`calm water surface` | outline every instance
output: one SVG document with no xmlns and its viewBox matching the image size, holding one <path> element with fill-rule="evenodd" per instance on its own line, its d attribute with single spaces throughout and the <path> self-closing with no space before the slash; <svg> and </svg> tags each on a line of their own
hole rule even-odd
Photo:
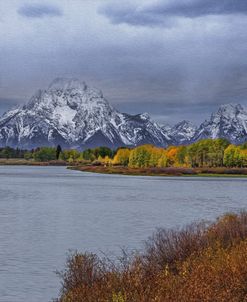
<svg viewBox="0 0 247 302">
<path fill-rule="evenodd" d="M 180 226 L 199 219 L 212 219 L 224 212 L 244 209 L 247 205 L 246 191 L 247 179 L 225 178 L 185 178 L 139 177 L 92 174 L 68 170 L 63 167 L 14 167 L 0 166 L 0 302 L 39 302 L 48 301 L 57 296 L 60 282 L 53 271 L 62 269 L 69 250 L 90 251 L 100 253 L 100 251 L 118 253 L 121 247 L 136 248 L 141 248 L 144 240 L 158 227 L 169 227 Z"/>
</svg>

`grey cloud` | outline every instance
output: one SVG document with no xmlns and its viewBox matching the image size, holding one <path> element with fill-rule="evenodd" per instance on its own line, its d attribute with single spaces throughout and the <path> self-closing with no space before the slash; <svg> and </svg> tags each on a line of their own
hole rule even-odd
<svg viewBox="0 0 247 302">
<path fill-rule="evenodd" d="M 129 6 L 128 8 L 122 9 L 121 6 L 108 5 L 104 7 L 102 7 L 99 11 L 99 12 L 109 18 L 112 23 L 115 24 L 119 24 L 124 23 L 136 26 L 136 25 L 140 26 L 144 26 L 148 25 L 155 26 L 159 25 L 164 24 L 168 25 L 171 22 L 167 20 L 165 21 L 163 17 L 156 13 L 149 12 L 144 10 L 139 11 L 133 6 Z"/>
<path fill-rule="evenodd" d="M 102 7 L 99 9 L 99 13 L 105 15 L 114 24 L 119 24 L 124 23 L 129 24 L 135 26 L 158 26 L 162 24 L 167 26 L 170 24 L 170 20 L 164 20 L 163 16 L 158 15 L 160 14 L 155 13 L 145 10 L 138 10 L 136 6 L 132 5 L 129 6 L 124 8 L 117 4 L 118 5 L 110 4 L 112 5 L 107 5 Z"/>
<path fill-rule="evenodd" d="M 148 12 L 160 15 L 167 15 L 189 17 L 194 18 L 192 17 L 197 17 L 211 15 L 217 15 L 240 14 L 247 14 L 247 2 L 244 0 L 222 0 L 218 1 L 212 0 L 197 0 L 189 1 L 180 1 L 178 2 L 174 1 L 172 5 L 167 6 L 165 3 L 161 3 L 155 7 L 156 6 L 150 8 Z"/>
<path fill-rule="evenodd" d="M 101 7 L 100 12 L 110 19 L 112 23 L 117 24 L 126 23 L 126 24 L 142 26 L 165 26 L 169 27 L 176 20 L 173 18 L 180 17 L 193 18 L 211 15 L 220 15 L 247 14 L 247 0 L 221 0 L 217 1 L 213 0 L 180 0 L 170 2 L 168 1 L 162 0 L 157 3 L 144 6 L 136 5 L 134 4 L 123 7 L 122 5 L 114 3 Z"/>
<path fill-rule="evenodd" d="M 18 9 L 18 12 L 21 16 L 31 18 L 37 18 L 50 17 L 61 16 L 62 14 L 61 8 L 54 6 L 42 4 L 38 4 L 34 5 L 35 4 L 27 4 L 25 5 L 24 5 Z"/>
<path fill-rule="evenodd" d="M 73 1 L 67 6 L 68 0 L 49 0 L 50 5 L 58 5 L 66 13 L 60 18 L 46 20 L 47 22 L 30 22 L 30 17 L 13 19 L 13 14 L 18 6 L 10 4 L 8 17 L 4 16 L 4 21 L 0 28 L 1 34 L 1 58 L 5 59 L 0 61 L 0 114 L 13 105 L 27 101 L 38 88 L 45 88 L 55 77 L 76 77 L 86 81 L 89 86 L 94 86 L 102 90 L 109 102 L 119 110 L 132 113 L 147 111 L 156 119 L 161 122 L 167 121 L 171 124 L 183 119 L 190 119 L 197 123 L 203 120 L 221 104 L 230 102 L 247 104 L 247 65 L 245 61 L 247 44 L 246 32 L 247 20 L 243 6 L 241 15 L 235 15 L 240 9 L 235 6 L 230 15 L 219 18 L 215 17 L 193 18 L 189 20 L 181 18 L 176 27 L 166 28 L 160 27 L 172 25 L 179 18 L 164 17 L 164 8 L 169 9 L 174 15 L 179 16 L 178 10 L 185 15 L 185 11 L 181 9 L 183 1 L 173 0 L 159 1 L 157 5 L 143 5 L 144 0 L 132 0 L 125 4 L 118 1 L 105 1 L 100 0 L 96 1 Z M 123 13 L 128 23 L 147 25 L 149 27 L 123 26 L 114 26 L 102 14 L 98 14 L 99 5 L 108 2 L 114 3 L 107 8 L 112 10 L 111 15 L 116 16 L 116 23 L 121 22 Z M 207 0 L 201 1 L 186 0 L 190 5 L 194 4 L 213 3 Z M 225 1 L 224 14 L 229 10 L 229 1 Z M 199 9 L 194 10 L 193 16 L 199 15 Z M 7 11 L 8 6 L 5 4 L 1 6 Z M 218 6 L 223 0 L 215 1 Z M 235 0 L 235 5 L 243 2 Z M 147 0 L 152 4 L 158 1 Z M 22 32 L 19 27 L 24 25 Z M 135 8 L 133 3 L 139 3 Z"/>
</svg>

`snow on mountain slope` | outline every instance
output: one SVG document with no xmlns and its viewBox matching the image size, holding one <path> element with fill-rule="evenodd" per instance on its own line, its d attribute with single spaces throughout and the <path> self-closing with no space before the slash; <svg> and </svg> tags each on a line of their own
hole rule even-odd
<svg viewBox="0 0 247 302">
<path fill-rule="evenodd" d="M 39 90 L 26 105 L 9 111 L 0 118 L 0 146 L 8 146 L 31 149 L 40 146 L 54 146 L 60 143 L 63 147 L 84 149 L 88 147 L 107 146 L 114 148 L 121 146 L 134 146 L 142 144 L 153 144 L 157 146 L 162 146 L 187 144 L 205 138 L 225 138 L 236 144 L 247 141 L 247 110 L 240 105 L 222 105 L 216 113 L 212 114 L 210 120 L 203 123 L 197 129 L 191 122 L 183 121 L 172 127 L 168 125 L 160 126 L 152 120 L 147 113 L 132 115 L 119 112 L 110 105 L 100 90 L 88 87 L 86 83 L 75 79 L 64 79 L 58 78 L 53 81 L 46 90 Z"/>
<path fill-rule="evenodd" d="M 155 123 L 151 121 L 150 117 L 146 114 L 138 115 L 134 116 L 121 113 L 114 109 L 103 96 L 102 91 L 88 87 L 85 83 L 75 79 L 63 79 L 57 78 L 49 86 L 47 90 L 40 90 L 32 97 L 28 103 L 21 108 L 12 110 L 4 114 L 0 121 L 0 145 L 24 148 L 32 148 L 44 145 L 52 145 L 60 144 L 65 147 L 81 148 L 92 147 L 102 145 L 113 147 L 128 145 L 136 145 L 146 143 L 150 143 L 165 147 L 168 143 L 167 139 L 163 134 L 160 127 Z"/>
<path fill-rule="evenodd" d="M 171 128 L 170 132 L 170 136 L 171 136 L 173 140 L 175 145 L 179 145 L 186 144 L 190 143 L 193 138 L 195 134 L 197 129 L 195 125 L 194 125 L 189 121 L 183 120 L 175 125 L 175 126 Z"/>
<path fill-rule="evenodd" d="M 166 146 L 170 141 L 169 137 L 166 137 L 161 128 L 157 123 L 153 122 L 148 114 L 144 113 L 145 114 L 139 114 L 134 116 L 126 114 L 123 114 L 125 122 L 118 126 L 118 130 L 121 137 L 126 137 L 130 145 L 137 145 L 149 143 L 159 146 Z"/>
<path fill-rule="evenodd" d="M 227 138 L 230 142 L 238 144 L 247 141 L 247 110 L 241 105 L 228 104 L 226 105 L 221 105 L 217 112 L 213 113 L 209 121 L 206 120 L 197 130 L 193 138 L 193 142 L 204 138 Z"/>
</svg>

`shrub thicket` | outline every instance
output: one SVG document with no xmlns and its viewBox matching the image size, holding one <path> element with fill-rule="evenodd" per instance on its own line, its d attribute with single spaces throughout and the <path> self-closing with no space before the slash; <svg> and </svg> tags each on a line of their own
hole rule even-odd
<svg viewBox="0 0 247 302">
<path fill-rule="evenodd" d="M 59 274 L 62 281 L 62 287 L 60 297 L 55 301 L 64 302 L 149 302 L 183 302 L 212 301 L 216 302 L 229 301 L 247 301 L 247 213 L 243 212 L 237 215 L 233 214 L 225 215 L 212 224 L 200 223 L 190 225 L 181 230 L 169 230 L 159 229 L 147 242 L 143 253 L 135 254 L 130 257 L 124 253 L 122 258 L 117 263 L 113 263 L 109 260 L 100 258 L 96 255 L 75 253 L 68 258 L 65 270 Z"/>
</svg>

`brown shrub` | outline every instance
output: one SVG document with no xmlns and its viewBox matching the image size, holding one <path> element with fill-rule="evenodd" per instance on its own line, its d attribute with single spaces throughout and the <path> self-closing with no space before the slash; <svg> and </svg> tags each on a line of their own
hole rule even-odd
<svg viewBox="0 0 247 302">
<path fill-rule="evenodd" d="M 247 301 L 247 213 L 243 212 L 239 214 L 228 214 L 220 218 L 214 224 L 199 223 L 190 225 L 180 230 L 166 230 L 160 229 L 147 241 L 143 253 L 129 256 L 124 253 L 119 261 L 114 263 L 107 259 L 102 259 L 95 255 L 75 253 L 68 258 L 65 270 L 59 274 L 62 280 L 62 289 L 58 302 L 118 302 L 180 302 L 213 301 L 217 302 L 228 301 L 238 302 Z"/>
</svg>

